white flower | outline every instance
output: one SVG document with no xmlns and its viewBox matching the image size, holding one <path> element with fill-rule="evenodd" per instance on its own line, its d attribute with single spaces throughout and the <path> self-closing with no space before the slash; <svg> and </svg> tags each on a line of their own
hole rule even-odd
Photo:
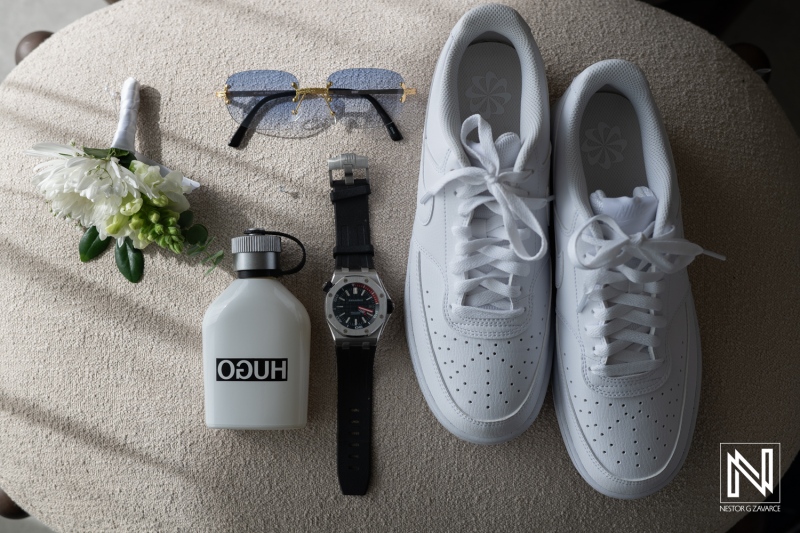
<svg viewBox="0 0 800 533">
<path fill-rule="evenodd" d="M 142 187 L 132 172 L 120 165 L 118 159 L 114 157 L 104 160 L 89 157 L 82 151 L 72 146 L 44 143 L 35 146 L 25 153 L 36 156 L 53 158 L 36 166 L 33 183 L 49 202 L 54 213 L 60 217 L 74 219 L 85 227 L 97 226 L 100 231 L 106 220 L 118 212 L 123 198 L 129 195 L 138 199 L 140 192 L 150 192 L 148 188 Z"/>
<path fill-rule="evenodd" d="M 189 203 L 184 195 L 194 189 L 188 183 L 184 186 L 184 177 L 178 172 L 173 171 L 162 177 L 160 167 L 155 165 L 149 165 L 139 161 L 135 161 L 131 163 L 131 168 L 135 176 L 150 189 L 151 193 L 147 196 L 152 199 L 157 199 L 163 195 L 170 201 L 170 209 L 176 212 L 181 213 L 189 208 Z"/>
<path fill-rule="evenodd" d="M 144 217 L 154 217 L 153 209 L 160 210 L 174 222 L 174 217 L 190 207 L 185 195 L 195 189 L 199 184 L 185 178 L 179 172 L 168 172 L 165 176 L 161 175 L 162 167 L 134 160 L 129 169 L 120 164 L 117 157 L 97 158 L 73 146 L 45 143 L 34 146 L 27 154 L 50 159 L 35 167 L 34 184 L 50 203 L 52 211 L 60 217 L 73 219 L 85 227 L 96 227 L 100 238 L 115 237 L 119 242 L 129 236 L 137 248 L 144 249 L 157 235 L 141 233 Z M 155 224 L 158 218 L 152 218 L 151 223 Z"/>
</svg>

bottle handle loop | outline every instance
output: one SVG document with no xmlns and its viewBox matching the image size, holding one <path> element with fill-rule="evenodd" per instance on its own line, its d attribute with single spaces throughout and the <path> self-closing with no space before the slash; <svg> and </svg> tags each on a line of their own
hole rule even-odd
<svg viewBox="0 0 800 533">
<path fill-rule="evenodd" d="M 275 231 L 265 231 L 264 235 L 273 235 L 290 239 L 300 247 L 302 254 L 302 258 L 298 264 L 292 268 L 287 270 L 278 270 L 279 276 L 295 274 L 303 268 L 306 262 L 306 251 L 304 246 L 300 240 L 288 234 Z"/>
</svg>

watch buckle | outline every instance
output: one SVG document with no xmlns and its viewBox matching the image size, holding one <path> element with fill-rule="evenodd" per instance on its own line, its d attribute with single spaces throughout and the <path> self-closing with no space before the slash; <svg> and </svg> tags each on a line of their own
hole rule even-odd
<svg viewBox="0 0 800 533">
<path fill-rule="evenodd" d="M 333 158 L 328 158 L 329 176 L 329 182 L 332 187 L 334 183 L 333 174 L 334 170 L 344 170 L 344 181 L 346 185 L 353 185 L 355 180 L 354 169 L 364 169 L 366 182 L 369 182 L 368 157 L 362 156 L 352 153 L 345 153 Z"/>
</svg>

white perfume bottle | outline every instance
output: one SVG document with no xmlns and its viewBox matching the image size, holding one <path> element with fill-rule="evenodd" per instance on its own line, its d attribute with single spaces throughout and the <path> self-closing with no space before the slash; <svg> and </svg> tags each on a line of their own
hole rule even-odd
<svg viewBox="0 0 800 533">
<path fill-rule="evenodd" d="M 277 280 L 280 275 L 298 272 L 305 262 L 305 250 L 301 264 L 288 271 L 280 271 L 281 236 L 288 237 L 302 246 L 293 236 L 251 228 L 242 236 L 232 239 L 234 265 L 238 278 L 207 308 L 202 325 L 205 393 L 205 418 L 207 427 L 230 429 L 287 429 L 305 427 L 307 418 L 310 342 L 310 323 L 307 311 L 298 299 Z"/>
</svg>

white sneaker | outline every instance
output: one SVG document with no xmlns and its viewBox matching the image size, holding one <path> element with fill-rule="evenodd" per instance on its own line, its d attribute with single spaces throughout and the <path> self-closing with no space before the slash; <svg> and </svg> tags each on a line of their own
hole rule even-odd
<svg viewBox="0 0 800 533">
<path fill-rule="evenodd" d="M 485 445 L 509 440 L 527 429 L 540 410 L 549 377 L 551 357 L 551 270 L 548 250 L 549 114 L 545 68 L 528 26 L 516 11 L 503 5 L 485 5 L 469 11 L 455 26 L 438 60 L 429 96 L 418 190 L 418 203 L 410 247 L 405 296 L 406 330 L 414 367 L 424 396 L 437 419 L 456 437 Z"/>
<path fill-rule="evenodd" d="M 701 369 L 700 336 L 686 266 L 700 253 L 722 258 L 684 240 L 676 173 L 666 132 L 643 73 L 632 62 L 611 59 L 589 67 L 575 79 L 558 104 L 553 116 L 556 264 L 556 350 L 554 374 L 554 401 L 559 425 L 573 463 L 589 484 L 604 495 L 626 499 L 646 496 L 666 486 L 677 473 L 687 455 L 697 415 Z"/>
</svg>

